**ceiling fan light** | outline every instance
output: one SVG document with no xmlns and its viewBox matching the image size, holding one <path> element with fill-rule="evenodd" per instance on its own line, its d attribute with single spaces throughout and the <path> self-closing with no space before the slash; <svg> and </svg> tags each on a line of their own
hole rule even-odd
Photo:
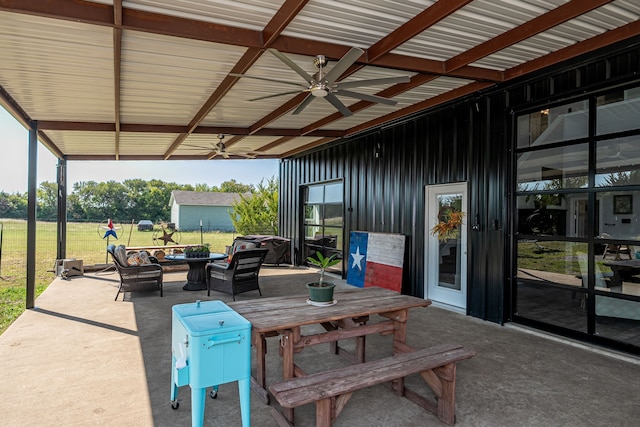
<svg viewBox="0 0 640 427">
<path fill-rule="evenodd" d="M 319 87 L 312 87 L 310 91 L 313 96 L 318 97 L 325 97 L 329 94 L 329 90 L 325 87 L 321 86 Z"/>
</svg>

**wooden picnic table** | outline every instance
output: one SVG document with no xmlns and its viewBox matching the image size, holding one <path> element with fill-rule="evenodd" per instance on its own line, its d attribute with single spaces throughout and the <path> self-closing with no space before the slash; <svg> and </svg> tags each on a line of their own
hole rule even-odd
<svg viewBox="0 0 640 427">
<path fill-rule="evenodd" d="M 256 376 L 252 378 L 252 388 L 265 403 L 270 403 L 266 386 L 265 359 L 266 351 L 266 338 L 279 335 L 283 368 L 283 376 L 285 380 L 304 375 L 303 371 L 295 364 L 294 354 L 300 352 L 307 346 L 330 342 L 333 353 L 344 355 L 355 363 L 365 362 L 365 335 L 379 333 L 393 335 L 393 354 L 408 352 L 412 350 L 406 343 L 406 325 L 408 318 L 408 311 L 413 308 L 430 306 L 431 301 L 424 299 L 400 294 L 386 289 L 375 287 L 369 287 L 335 292 L 336 305 L 321 307 L 312 306 L 307 303 L 308 295 L 263 298 L 227 303 L 230 307 L 252 323 L 252 344 L 256 351 Z M 339 347 L 338 340 L 356 338 L 355 352 L 349 354 Z M 321 325 L 326 331 L 309 335 L 301 335 L 301 326 Z M 373 323 L 368 323 L 370 316 L 376 314 L 388 319 Z M 284 414 L 293 423 L 293 409 L 287 409 Z M 401 387 L 402 379 L 398 379 L 394 387 Z"/>
</svg>

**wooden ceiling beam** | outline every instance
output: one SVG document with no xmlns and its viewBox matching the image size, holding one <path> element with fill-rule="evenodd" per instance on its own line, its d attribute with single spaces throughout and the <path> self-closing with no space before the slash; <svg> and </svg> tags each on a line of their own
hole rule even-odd
<svg viewBox="0 0 640 427">
<path fill-rule="evenodd" d="M 310 0 L 286 0 L 272 18 L 262 31 L 262 39 L 264 47 L 268 47 L 277 39 L 287 26 L 297 15 L 308 2 Z"/>
</svg>

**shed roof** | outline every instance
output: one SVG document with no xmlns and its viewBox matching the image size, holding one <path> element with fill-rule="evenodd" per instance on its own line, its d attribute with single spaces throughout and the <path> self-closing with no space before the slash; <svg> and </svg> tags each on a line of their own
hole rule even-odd
<svg viewBox="0 0 640 427">
<path fill-rule="evenodd" d="M 230 206 L 234 203 L 240 200 L 240 193 L 216 192 L 202 192 L 178 190 L 173 190 L 171 196 L 171 205 L 175 201 L 176 204 L 181 205 L 204 206 Z M 245 193 L 245 197 L 251 194 L 249 193 Z"/>
</svg>

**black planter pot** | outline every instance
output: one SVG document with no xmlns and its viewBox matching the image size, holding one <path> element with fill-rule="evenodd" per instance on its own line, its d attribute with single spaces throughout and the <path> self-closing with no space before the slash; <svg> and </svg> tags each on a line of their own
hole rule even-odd
<svg viewBox="0 0 640 427">
<path fill-rule="evenodd" d="M 309 293 L 309 300 L 315 302 L 324 302 L 328 303 L 334 301 L 334 297 L 333 299 L 335 284 L 331 283 L 324 283 L 322 287 L 320 286 L 318 282 L 308 283 L 307 286 Z"/>
</svg>

